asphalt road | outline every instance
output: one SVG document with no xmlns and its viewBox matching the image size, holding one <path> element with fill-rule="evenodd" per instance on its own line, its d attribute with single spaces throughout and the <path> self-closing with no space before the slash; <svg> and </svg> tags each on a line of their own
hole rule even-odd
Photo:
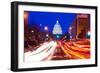
<svg viewBox="0 0 100 73">
<path fill-rule="evenodd" d="M 41 47 L 40 45 L 39 48 L 36 49 L 38 50 L 26 52 L 24 56 L 25 58 L 25 62 L 30 62 L 39 61 L 43 61 L 58 60 L 63 60 L 78 59 L 89 59 L 90 57 L 90 41 L 86 39 L 82 40 L 76 41 L 69 41 L 65 42 L 60 40 L 58 41 L 52 41 L 46 42 L 42 44 L 41 43 Z"/>
</svg>

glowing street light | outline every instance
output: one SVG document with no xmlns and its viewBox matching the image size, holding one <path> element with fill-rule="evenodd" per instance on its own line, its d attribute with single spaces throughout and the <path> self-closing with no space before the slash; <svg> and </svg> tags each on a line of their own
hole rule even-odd
<svg viewBox="0 0 100 73">
<path fill-rule="evenodd" d="M 34 33 L 34 30 L 30 31 L 33 33 Z"/>
<path fill-rule="evenodd" d="M 87 34 L 88 34 L 89 37 L 90 35 L 90 31 L 89 30 Z"/>
<path fill-rule="evenodd" d="M 28 12 L 24 12 L 24 19 L 27 20 L 28 18 Z"/>
<path fill-rule="evenodd" d="M 60 38 L 59 34 L 58 36 L 57 34 L 56 38 Z"/>
<path fill-rule="evenodd" d="M 72 27 L 69 27 L 69 32 L 71 35 L 72 29 Z"/>
<path fill-rule="evenodd" d="M 46 27 L 45 25 L 44 30 L 47 31 L 48 29 L 47 25 Z"/>
<path fill-rule="evenodd" d="M 46 37 L 49 37 L 48 33 L 47 35 L 46 33 Z"/>
<path fill-rule="evenodd" d="M 89 30 L 87 33 L 87 36 L 89 39 L 91 34 Z"/>
<path fill-rule="evenodd" d="M 39 25 L 42 26 L 42 24 Z"/>
<path fill-rule="evenodd" d="M 70 41 L 72 38 L 72 27 L 69 27 L 69 31 L 68 31 L 70 35 Z"/>
</svg>

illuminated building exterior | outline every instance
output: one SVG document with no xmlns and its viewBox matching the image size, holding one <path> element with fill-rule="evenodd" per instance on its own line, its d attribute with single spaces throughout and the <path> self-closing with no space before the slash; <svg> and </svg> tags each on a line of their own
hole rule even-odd
<svg viewBox="0 0 100 73">
<path fill-rule="evenodd" d="M 55 37 L 55 38 L 59 39 L 61 37 L 62 33 L 62 29 L 58 20 L 57 19 L 55 26 L 54 24 L 53 32 L 52 32 Z"/>
<path fill-rule="evenodd" d="M 72 32 L 71 30 L 72 38 L 86 38 L 88 33 L 89 30 L 90 32 L 90 21 L 89 23 L 90 18 L 88 14 L 78 14 L 75 20 L 74 21 L 74 22 L 71 27 L 72 27 Z"/>
</svg>

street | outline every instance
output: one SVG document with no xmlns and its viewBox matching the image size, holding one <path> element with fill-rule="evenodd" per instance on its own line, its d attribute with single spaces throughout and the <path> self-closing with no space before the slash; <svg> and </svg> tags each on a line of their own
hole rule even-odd
<svg viewBox="0 0 100 73">
<path fill-rule="evenodd" d="M 25 62 L 30 62 L 39 61 L 43 61 L 58 60 L 69 60 L 74 59 L 72 60 L 77 59 L 89 59 L 90 57 L 90 41 L 88 39 L 84 39 L 82 40 L 70 41 L 66 41 L 66 42 L 61 40 L 51 41 L 46 42 L 40 45 L 39 48 L 36 49 L 38 50 L 26 52 L 24 56 L 25 56 Z"/>
</svg>

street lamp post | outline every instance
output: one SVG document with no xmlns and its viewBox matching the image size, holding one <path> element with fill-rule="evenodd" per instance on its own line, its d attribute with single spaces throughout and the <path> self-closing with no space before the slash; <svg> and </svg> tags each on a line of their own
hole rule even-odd
<svg viewBox="0 0 100 73">
<path fill-rule="evenodd" d="M 69 27 L 69 28 L 70 40 L 72 39 L 72 27 Z"/>
<path fill-rule="evenodd" d="M 46 36 L 46 40 L 48 40 L 49 36 L 48 32 L 48 28 L 49 27 L 45 26 L 44 29 L 46 31 L 46 35 L 44 36 Z"/>
</svg>

